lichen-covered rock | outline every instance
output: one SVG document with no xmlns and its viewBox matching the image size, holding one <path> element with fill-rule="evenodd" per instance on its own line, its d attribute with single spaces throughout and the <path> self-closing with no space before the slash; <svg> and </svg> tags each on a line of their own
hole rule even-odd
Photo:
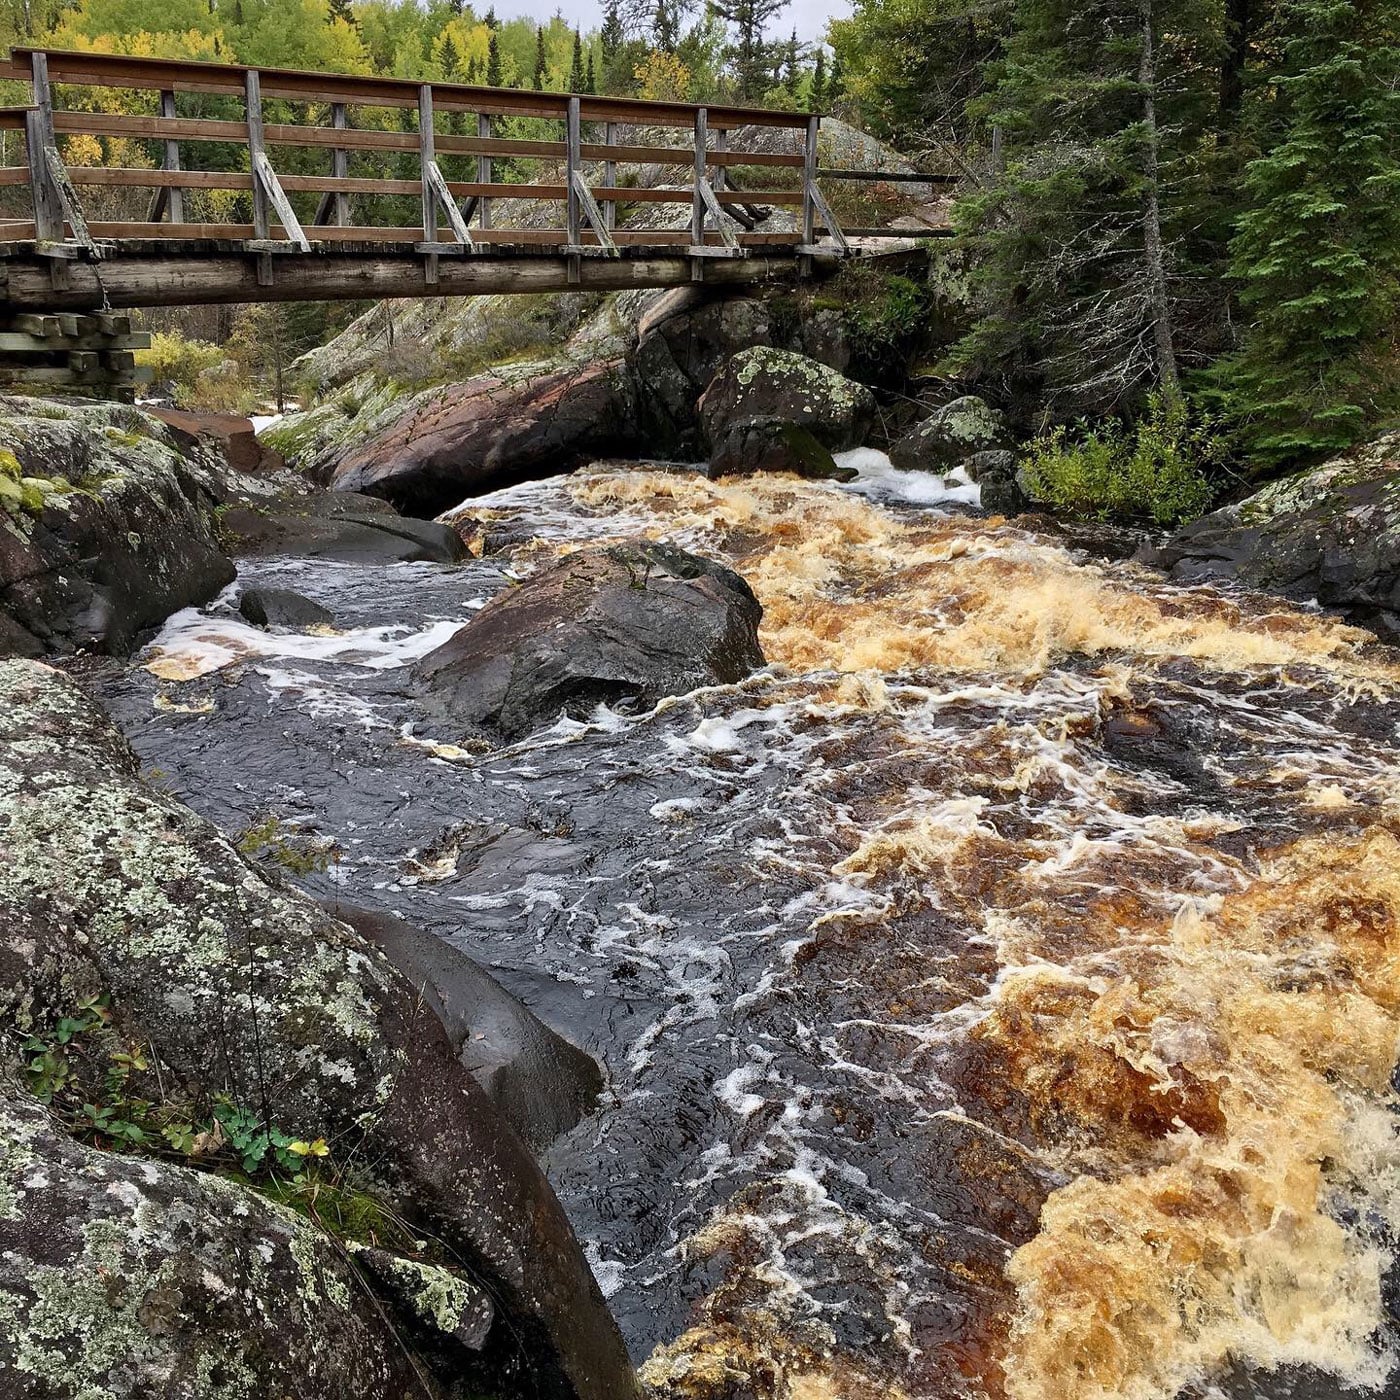
<svg viewBox="0 0 1400 1400">
<path fill-rule="evenodd" d="M 1007 515 L 1017 514 L 1027 508 L 1029 500 L 1021 485 L 1015 453 L 1005 450 L 991 449 L 974 453 L 961 463 L 968 477 L 980 487 L 980 502 L 984 509 L 992 513 Z"/>
<path fill-rule="evenodd" d="M 1143 550 L 1138 558 L 1165 569 L 1182 581 L 1232 579 L 1294 599 L 1314 600 L 1343 612 L 1350 620 L 1374 629 L 1387 641 L 1400 641 L 1400 433 L 1390 433 L 1316 467 L 1270 483 L 1249 497 L 1190 523 L 1163 545 Z"/>
<path fill-rule="evenodd" d="M 892 463 L 901 470 L 947 471 L 962 465 L 972 456 L 989 451 L 1006 449 L 1011 443 L 1005 416 L 976 396 L 966 395 L 944 405 L 894 443 L 889 452 Z"/>
<path fill-rule="evenodd" d="M 767 472 L 785 472 L 812 479 L 850 480 L 858 475 L 854 469 L 839 467 L 826 447 L 805 427 L 779 419 L 748 419 L 732 423 L 712 449 L 708 465 L 708 474 L 711 478 Z"/>
<path fill-rule="evenodd" d="M 600 704 L 627 701 L 648 705 L 704 685 L 734 683 L 765 663 L 756 635 L 762 609 L 746 582 L 730 569 L 673 547 L 643 540 L 574 553 L 495 599 L 447 642 L 418 663 L 412 677 L 427 710 L 465 728 L 516 739 L 564 713 L 584 719 Z"/>
<path fill-rule="evenodd" d="M 238 1183 L 175 1164 L 105 1152 L 74 1141 L 38 1102 L 12 1089 L 0 1090 L 0 1393 L 11 1400 L 323 1400 L 424 1394 L 423 1386 L 388 1315 L 366 1304 L 366 1287 L 341 1249 L 306 1218 Z"/>
<path fill-rule="evenodd" d="M 615 1328 L 556 1200 L 531 1156 L 454 1053 L 438 1020 L 381 952 L 302 894 L 270 884 L 218 831 L 175 800 L 138 780 L 136 759 L 116 729 L 71 681 L 40 663 L 0 661 L 0 827 L 6 855 L 0 866 L 0 1026 L 21 1036 L 46 1030 L 94 995 L 110 998 L 112 1032 L 149 1050 L 150 1066 L 132 1074 L 126 1093 L 179 1107 L 227 1094 L 299 1139 L 332 1142 L 411 1226 L 469 1261 L 488 1284 L 499 1311 L 482 1363 L 486 1375 L 513 1368 L 531 1394 L 609 1400 L 633 1393 L 632 1373 Z"/>
<path fill-rule="evenodd" d="M 711 382 L 698 406 L 704 432 L 712 448 L 722 443 L 739 425 L 765 420 L 792 423 L 805 429 L 828 450 L 835 451 L 861 446 L 877 409 L 872 391 L 844 378 L 841 374 L 800 354 L 770 347 L 756 347 L 734 354 Z"/>
<path fill-rule="evenodd" d="M 217 541 L 212 514 L 222 494 L 224 464 L 212 450 L 192 442 L 182 453 L 168 428 L 135 409 L 113 404 L 58 404 L 0 398 L 0 652 L 34 655 L 89 649 L 119 654 L 130 649 L 142 630 L 157 625 L 177 609 L 209 600 L 234 577 L 234 568 Z"/>
</svg>

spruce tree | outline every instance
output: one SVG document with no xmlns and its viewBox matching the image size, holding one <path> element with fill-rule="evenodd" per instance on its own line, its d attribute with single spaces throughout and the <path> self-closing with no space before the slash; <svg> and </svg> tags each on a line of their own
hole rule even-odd
<svg viewBox="0 0 1400 1400">
<path fill-rule="evenodd" d="M 734 40 L 729 51 L 729 59 L 738 96 L 741 100 L 754 101 L 762 97 L 773 79 L 773 46 L 764 37 L 769 21 L 786 7 L 788 0 L 711 0 L 710 10 L 734 30 Z"/>
<path fill-rule="evenodd" d="M 449 82 L 456 81 L 460 70 L 460 58 L 456 45 L 450 32 L 445 32 L 443 38 L 440 50 L 440 63 L 443 79 Z"/>
<path fill-rule="evenodd" d="M 1400 11 L 1394 0 L 1287 0 L 1279 19 L 1285 39 L 1267 148 L 1245 170 L 1246 208 L 1231 247 L 1232 268 L 1246 320 L 1241 349 L 1215 366 L 1212 378 L 1242 425 L 1247 448 L 1260 460 L 1288 463 L 1349 446 L 1400 402 L 1394 362 L 1400 294 Z"/>
<path fill-rule="evenodd" d="M 595 66 L 592 50 L 590 49 L 587 56 L 584 91 L 589 94 L 597 93 Z"/>
<path fill-rule="evenodd" d="M 1129 410 L 1155 391 L 1171 404 L 1180 400 L 1181 288 L 1191 284 L 1186 232 L 1196 219 L 1180 170 L 1194 159 L 1216 110 L 1216 71 L 1199 50 L 1210 30 L 1197 0 L 1017 0 L 1015 25 L 997 86 L 980 110 L 986 124 L 1004 130 L 1004 166 L 958 209 L 959 223 L 974 254 L 979 321 L 952 356 L 957 370 L 985 375 L 1044 404 L 1057 416 Z"/>
<path fill-rule="evenodd" d="M 486 75 L 486 84 L 491 87 L 502 87 L 502 71 L 497 32 L 492 28 L 489 41 Z"/>
<path fill-rule="evenodd" d="M 818 46 L 809 89 L 808 109 L 812 112 L 820 112 L 827 97 L 826 87 L 825 48 Z"/>
<path fill-rule="evenodd" d="M 782 83 L 788 94 L 795 97 L 800 76 L 801 51 L 797 31 L 794 27 L 784 53 L 784 59 L 782 73 Z"/>
<path fill-rule="evenodd" d="M 352 10 L 350 0 L 328 0 L 327 23 L 339 19 L 353 27 L 356 23 L 355 17 Z"/>
<path fill-rule="evenodd" d="M 544 89 L 548 68 L 546 45 L 543 27 L 539 25 L 536 36 L 536 53 L 533 74 L 533 86 L 535 90 L 539 91 Z"/>
<path fill-rule="evenodd" d="M 653 33 L 656 49 L 664 54 L 674 54 L 678 43 L 680 18 L 679 5 L 671 0 L 656 0 L 653 22 Z"/>
<path fill-rule="evenodd" d="M 572 93 L 580 93 L 586 91 L 581 38 L 579 31 L 576 27 L 573 34 L 573 44 L 571 65 L 568 83 L 568 91 Z"/>
</svg>

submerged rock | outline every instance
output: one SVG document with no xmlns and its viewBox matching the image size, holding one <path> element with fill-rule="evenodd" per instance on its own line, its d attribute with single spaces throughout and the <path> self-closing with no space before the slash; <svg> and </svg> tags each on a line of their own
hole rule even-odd
<svg viewBox="0 0 1400 1400">
<path fill-rule="evenodd" d="M 392 963 L 425 998 L 446 1029 L 451 1045 L 506 1119 L 531 1149 L 538 1152 L 577 1124 L 591 1110 L 603 1086 L 601 1071 L 593 1058 L 552 1031 L 473 960 L 448 943 L 388 914 L 336 903 L 331 911 L 384 951 Z"/>
<path fill-rule="evenodd" d="M 129 650 L 142 630 L 157 625 L 177 609 L 209 600 L 234 577 L 234 568 L 215 535 L 214 510 L 222 494 L 224 464 L 212 451 L 192 441 L 182 453 L 169 429 L 132 408 L 111 404 L 64 404 L 0 398 L 0 652 L 36 655 L 87 649 L 120 654 Z"/>
<path fill-rule="evenodd" d="M 7 853 L 0 875 L 0 1024 L 21 1037 L 55 1035 L 63 1019 L 101 999 L 116 1048 L 141 1046 L 143 1063 L 122 1068 L 123 1101 L 148 1100 L 173 1117 L 194 1119 L 217 1096 L 299 1141 L 329 1143 L 356 1190 L 389 1202 L 412 1234 L 439 1241 L 450 1259 L 465 1259 L 490 1291 L 497 1314 L 476 1369 L 452 1371 L 454 1383 L 508 1384 L 534 1396 L 605 1400 L 634 1394 L 633 1377 L 621 1341 L 559 1205 L 529 1153 L 454 1052 L 438 1019 L 379 949 L 300 893 L 268 882 L 219 832 L 173 798 L 139 781 L 135 757 L 115 728 L 74 684 L 47 666 L 13 659 L 0 665 L 0 821 Z M 141 1311 L 91 1363 L 111 1378 L 138 1371 L 156 1336 L 184 1325 L 179 1306 Z M 113 1059 L 96 1053 L 72 1059 L 71 1092 L 82 1102 L 103 1103 Z M 115 1325 L 129 1303 L 119 1291 L 94 1290 L 90 1305 L 101 1323 Z M 272 1328 L 293 1326 L 288 1301 L 275 1292 L 259 1299 Z M 87 1227 L 127 1248 L 139 1215 Z M 403 1393 L 367 1379 L 364 1389 L 327 1387 L 319 1393 L 374 1396 Z M 23 1213 L 15 1229 L 40 1236 L 45 1221 Z M 13 1393 L 14 1370 L 0 1373 L 0 1393 Z"/>
<path fill-rule="evenodd" d="M 600 704 L 626 700 L 645 705 L 707 685 L 734 683 L 764 664 L 756 633 L 763 610 L 746 582 L 732 570 L 676 548 L 644 540 L 574 553 L 494 600 L 446 643 L 417 664 L 412 675 L 428 711 L 472 730 L 484 729 L 514 740 L 564 713 L 584 719 Z"/>
<path fill-rule="evenodd" d="M 1142 550 L 1138 558 L 1168 571 L 1173 578 L 1191 582 L 1230 579 L 1294 599 L 1312 600 L 1343 611 L 1350 620 L 1372 628 L 1386 641 L 1400 641 L 1400 433 L 1390 433 L 1315 468 L 1272 482 L 1250 497 L 1191 522 L 1163 545 Z"/>
<path fill-rule="evenodd" d="M 711 382 L 699 404 L 701 423 L 712 449 L 719 450 L 732 435 L 750 424 L 778 422 L 800 426 L 831 452 L 861 446 L 877 409 L 871 390 L 802 355 L 769 347 L 756 347 L 733 355 Z"/>
<path fill-rule="evenodd" d="M 888 452 L 892 463 L 899 469 L 945 471 L 964 464 L 975 455 L 1007 448 L 1011 444 L 1005 417 L 976 396 L 966 395 L 944 405 L 894 443 Z"/>
<path fill-rule="evenodd" d="M 258 627 L 304 631 L 311 626 L 327 626 L 333 624 L 334 616 L 330 611 L 306 596 L 293 590 L 270 587 L 244 588 L 238 599 L 238 611 L 245 620 Z"/>
</svg>

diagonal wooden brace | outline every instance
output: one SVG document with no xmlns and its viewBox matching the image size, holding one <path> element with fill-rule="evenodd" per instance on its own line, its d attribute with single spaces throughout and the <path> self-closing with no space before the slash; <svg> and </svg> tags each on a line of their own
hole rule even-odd
<svg viewBox="0 0 1400 1400">
<path fill-rule="evenodd" d="M 738 249 L 739 245 L 737 239 L 724 214 L 712 187 L 707 180 L 701 179 L 695 184 L 706 210 L 727 249 Z"/>
<path fill-rule="evenodd" d="M 851 252 L 849 243 L 828 203 L 814 180 L 808 182 L 807 193 L 812 205 L 834 241 L 844 255 Z"/>
<path fill-rule="evenodd" d="M 251 153 L 252 176 L 275 211 L 286 232 L 289 242 L 293 244 L 302 252 L 311 252 L 310 244 L 265 153 L 259 150 Z"/>
<path fill-rule="evenodd" d="M 465 219 L 449 189 L 443 173 L 435 160 L 428 159 L 423 164 L 424 177 L 437 203 L 444 213 L 456 240 L 470 251 L 474 246 Z"/>
<path fill-rule="evenodd" d="M 75 241 L 95 260 L 101 256 L 89 233 L 81 206 L 65 165 L 55 146 L 44 146 L 44 157 L 49 176 L 57 190 Z"/>
<path fill-rule="evenodd" d="M 607 223 L 605 216 L 588 186 L 582 171 L 574 170 L 572 177 L 575 194 L 585 217 L 606 253 L 610 257 L 618 257 L 620 254 Z"/>
</svg>

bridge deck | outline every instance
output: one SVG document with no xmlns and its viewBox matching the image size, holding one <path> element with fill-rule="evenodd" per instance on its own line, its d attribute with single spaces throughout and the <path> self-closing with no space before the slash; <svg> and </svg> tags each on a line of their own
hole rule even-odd
<svg viewBox="0 0 1400 1400">
<path fill-rule="evenodd" d="M 0 136 L 23 131 L 24 164 L 0 165 L 0 276 L 9 310 L 423 295 L 671 285 L 683 281 L 740 282 L 809 273 L 854 250 L 822 191 L 821 178 L 944 181 L 951 177 L 820 169 L 818 115 L 699 105 L 19 48 L 0 74 L 29 83 L 32 103 L 0 110 Z M 123 165 L 104 163 L 114 141 L 124 142 Z M 638 165 L 671 177 L 638 184 Z"/>
</svg>

